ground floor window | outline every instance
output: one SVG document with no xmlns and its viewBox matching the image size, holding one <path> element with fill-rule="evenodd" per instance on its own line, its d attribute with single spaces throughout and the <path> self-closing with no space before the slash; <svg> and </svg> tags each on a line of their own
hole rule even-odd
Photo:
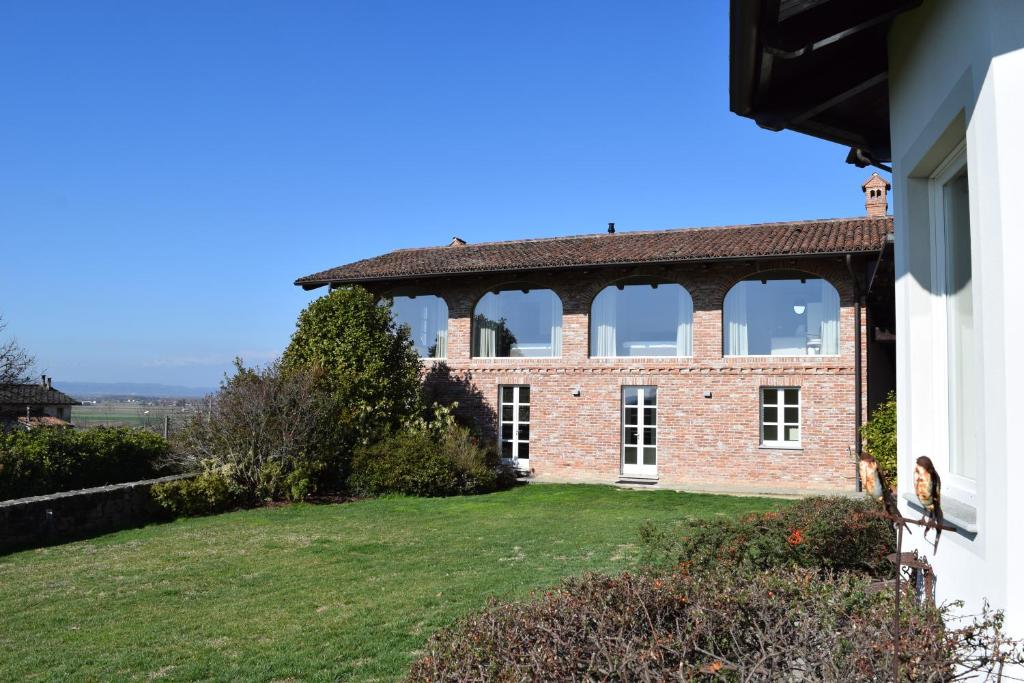
<svg viewBox="0 0 1024 683">
<path fill-rule="evenodd" d="M 761 441 L 763 446 L 770 447 L 795 448 L 800 446 L 801 417 L 800 396 L 800 388 L 763 387 L 761 391 Z"/>
<path fill-rule="evenodd" d="M 652 386 L 642 387 L 629 386 L 623 387 L 622 400 L 622 474 L 629 476 L 656 476 L 657 456 L 657 388 Z"/>
<path fill-rule="evenodd" d="M 518 469 L 528 469 L 529 461 L 530 419 L 530 387 L 526 385 L 504 385 L 499 388 L 500 398 L 500 449 L 502 458 L 512 463 Z"/>
</svg>

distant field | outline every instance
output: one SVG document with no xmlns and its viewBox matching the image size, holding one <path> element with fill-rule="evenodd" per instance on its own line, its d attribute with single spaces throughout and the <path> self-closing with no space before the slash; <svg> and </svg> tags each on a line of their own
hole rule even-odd
<svg viewBox="0 0 1024 683">
<path fill-rule="evenodd" d="M 180 426 L 194 410 L 190 407 L 185 408 L 169 405 L 150 405 L 119 403 L 101 403 L 94 405 L 72 406 L 72 423 L 79 427 L 108 426 L 120 426 L 143 427 L 159 431 L 163 429 L 165 415 L 170 417 L 170 427 L 172 431 Z"/>
</svg>

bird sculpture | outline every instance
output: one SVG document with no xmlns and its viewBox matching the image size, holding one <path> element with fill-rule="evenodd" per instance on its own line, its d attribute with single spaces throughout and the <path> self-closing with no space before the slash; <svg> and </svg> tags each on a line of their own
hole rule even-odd
<svg viewBox="0 0 1024 683">
<path fill-rule="evenodd" d="M 937 550 L 937 546 L 942 529 L 943 517 L 941 506 L 941 480 L 930 458 L 926 456 L 922 456 L 917 459 L 914 474 L 915 493 L 925 512 L 922 522 L 928 516 L 934 524 L 936 532 L 933 550 Z M 927 535 L 927 526 L 924 533 Z"/>
<path fill-rule="evenodd" d="M 863 491 L 868 495 L 882 503 L 887 514 L 897 519 L 901 519 L 895 497 L 886 479 L 875 458 L 868 452 L 862 451 L 859 457 L 858 467 Z M 899 523 L 910 533 L 909 526 L 904 522 Z"/>
</svg>

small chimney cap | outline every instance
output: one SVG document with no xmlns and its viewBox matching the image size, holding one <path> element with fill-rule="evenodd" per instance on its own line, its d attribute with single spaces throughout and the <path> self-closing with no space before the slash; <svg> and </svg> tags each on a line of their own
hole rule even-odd
<svg viewBox="0 0 1024 683">
<path fill-rule="evenodd" d="M 609 222 L 608 225 L 607 231 L 610 235 L 615 233 L 615 223 L 613 222 Z"/>
<path fill-rule="evenodd" d="M 453 236 L 452 240 L 448 246 L 463 246 L 467 244 L 466 241 L 457 236 Z"/>
</svg>

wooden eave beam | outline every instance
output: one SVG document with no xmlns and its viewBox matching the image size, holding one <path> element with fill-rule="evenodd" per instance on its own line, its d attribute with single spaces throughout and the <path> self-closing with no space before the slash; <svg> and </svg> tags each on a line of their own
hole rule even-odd
<svg viewBox="0 0 1024 683">
<path fill-rule="evenodd" d="M 803 11 L 779 21 L 773 26 L 764 26 L 764 50 L 775 57 L 786 59 L 795 59 L 848 38 L 864 31 L 887 24 L 900 14 L 920 4 L 921 0 L 864 0 L 860 2 L 851 2 L 847 0 L 833 0 L 809 10 Z"/>
</svg>

